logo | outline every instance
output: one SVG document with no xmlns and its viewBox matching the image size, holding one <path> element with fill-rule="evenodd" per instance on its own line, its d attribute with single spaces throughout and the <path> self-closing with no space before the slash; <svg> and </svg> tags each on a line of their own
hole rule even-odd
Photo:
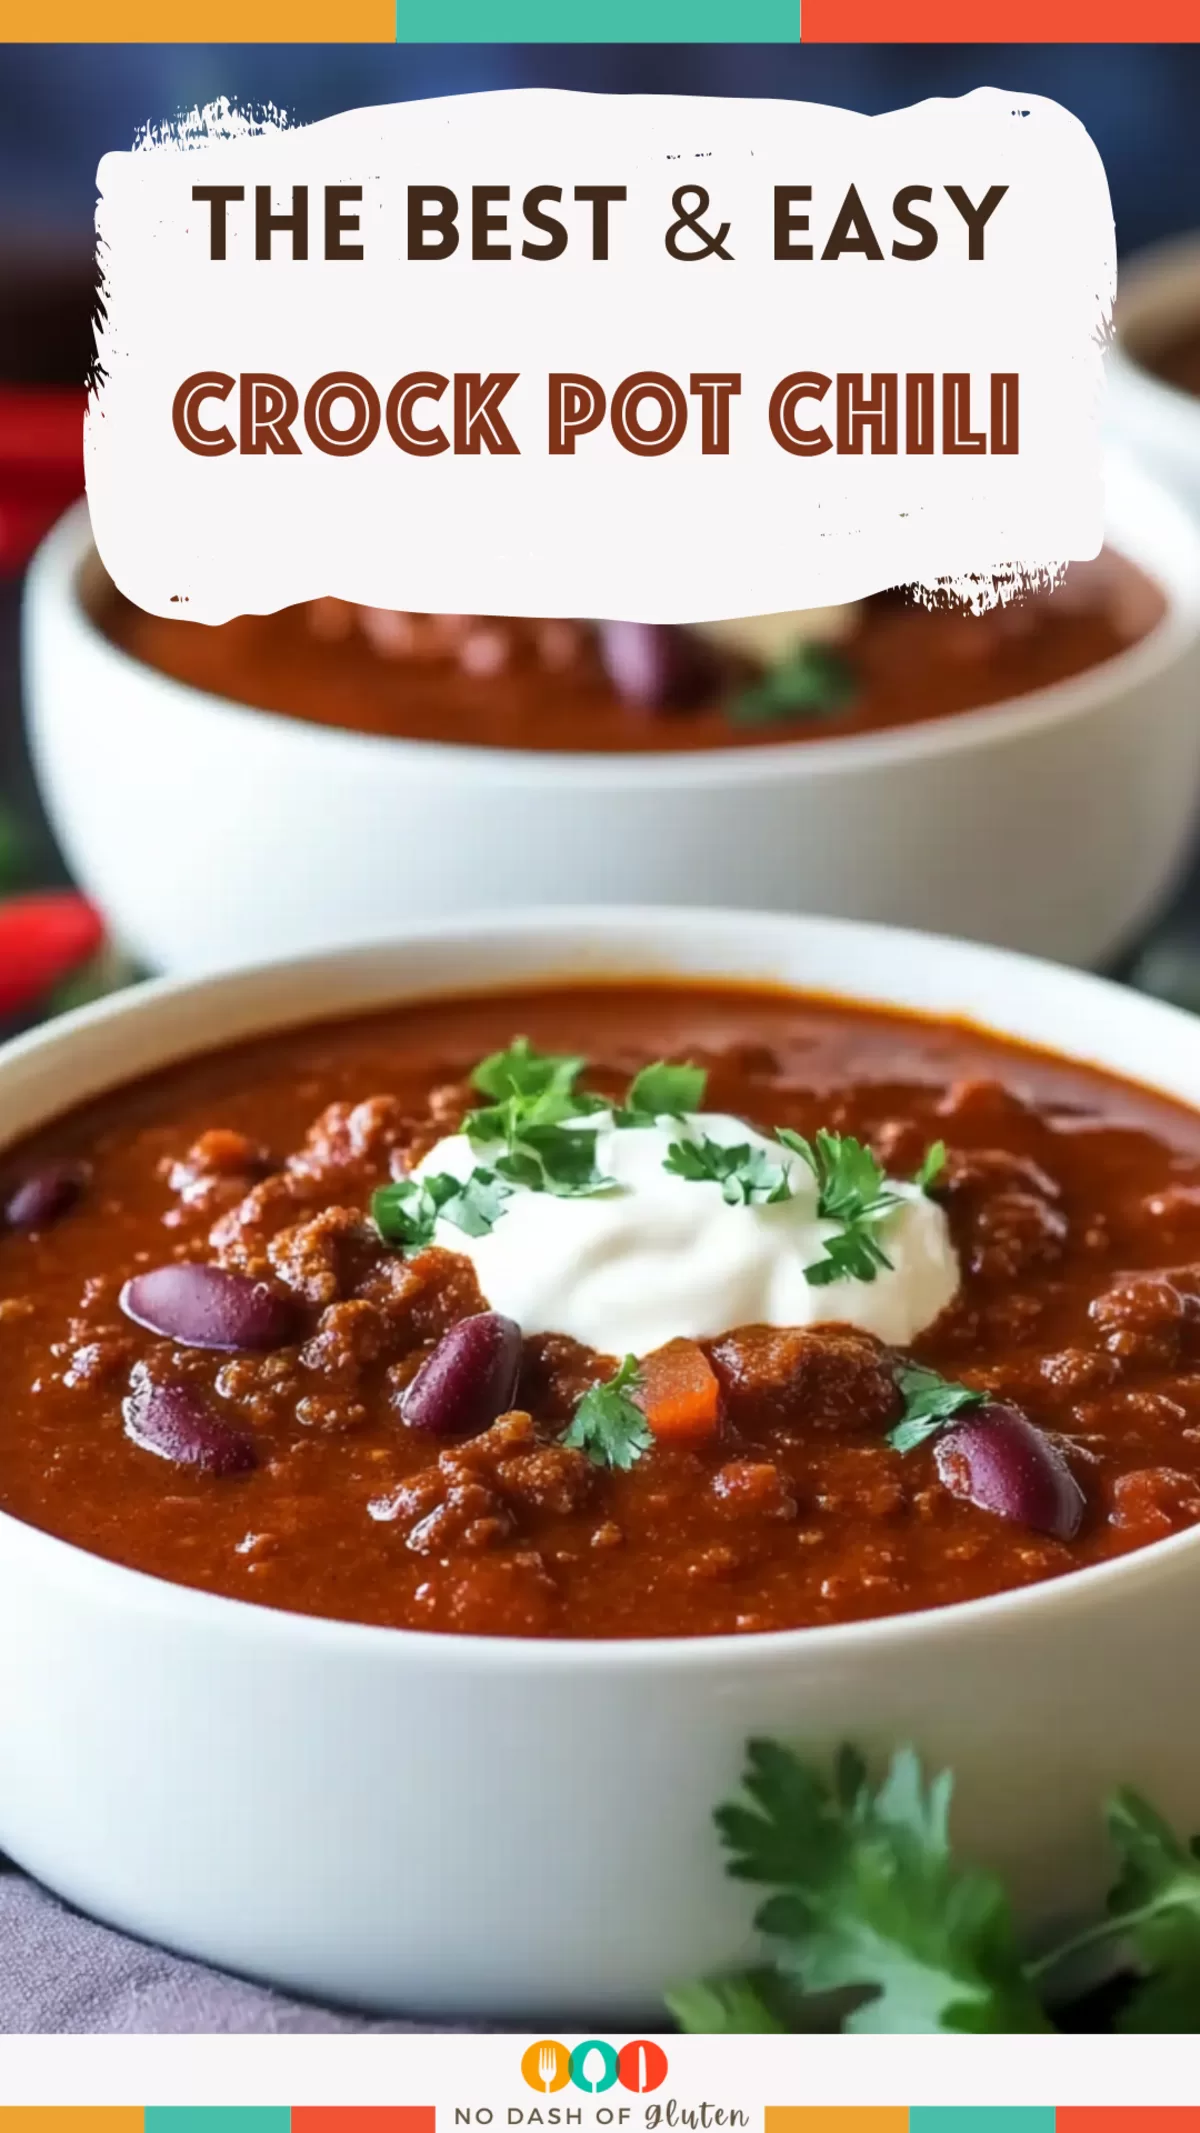
<svg viewBox="0 0 1200 2133">
<path fill-rule="evenodd" d="M 528 2086 L 547 2095 L 571 2085 L 588 2094 L 603 2094 L 618 2084 L 632 2093 L 645 2093 L 660 2087 L 668 2073 L 668 2058 L 661 2046 L 649 2039 L 634 2039 L 619 2050 L 605 2040 L 589 2038 L 570 2049 L 556 2039 L 542 2039 L 529 2046 L 521 2059 L 521 2072 Z"/>
</svg>

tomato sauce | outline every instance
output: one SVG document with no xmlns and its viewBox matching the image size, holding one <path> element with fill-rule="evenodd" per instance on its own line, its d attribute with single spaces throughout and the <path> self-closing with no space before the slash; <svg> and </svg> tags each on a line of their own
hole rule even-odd
<svg viewBox="0 0 1200 2133">
<path fill-rule="evenodd" d="M 655 630 L 627 624 L 619 656 L 614 656 L 611 625 L 487 617 L 395 615 L 326 600 L 264 616 L 244 616 L 217 627 L 146 615 L 113 592 L 96 611 L 106 633 L 133 657 L 197 689 L 310 722 L 386 737 L 549 752 L 657 752 L 807 742 L 877 732 L 1020 697 L 1102 664 L 1150 632 L 1165 611 L 1161 592 L 1129 561 L 1108 552 L 1094 564 L 1072 566 L 1058 590 L 1029 593 L 976 616 L 959 607 L 930 610 L 894 593 L 864 601 L 848 638 L 834 649 L 845 688 L 803 710 L 770 692 L 765 716 L 753 662 L 719 657 L 692 632 Z M 746 701 L 761 706 L 747 722 Z"/>
</svg>

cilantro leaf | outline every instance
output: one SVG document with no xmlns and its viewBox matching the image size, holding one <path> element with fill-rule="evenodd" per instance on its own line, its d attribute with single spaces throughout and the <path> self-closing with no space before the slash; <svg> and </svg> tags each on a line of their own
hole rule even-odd
<svg viewBox="0 0 1200 2133">
<path fill-rule="evenodd" d="M 577 1116 L 584 1108 L 602 1108 L 602 1100 L 580 1095 L 575 1086 L 587 1062 L 582 1056 L 542 1054 L 522 1035 L 508 1048 L 491 1054 L 477 1065 L 471 1077 L 473 1087 L 499 1105 L 514 1099 L 524 1105 L 570 1105 L 560 1115 Z"/>
<path fill-rule="evenodd" d="M 401 1179 L 375 1190 L 371 1199 L 371 1215 L 383 1240 L 409 1254 L 423 1249 L 432 1244 L 439 1215 L 471 1237 L 489 1233 L 511 1192 L 507 1184 L 490 1171 L 477 1167 L 464 1182 L 447 1173 Z"/>
<path fill-rule="evenodd" d="M 728 708 L 734 724 L 751 725 L 780 722 L 800 717 L 830 717 L 849 707 L 859 691 L 855 670 L 840 652 L 829 646 L 811 642 L 799 644 L 785 660 L 736 696 Z"/>
<path fill-rule="evenodd" d="M 565 1446 L 583 1450 L 594 1465 L 628 1470 L 653 1445 L 654 1439 L 645 1416 L 630 1395 L 641 1389 L 643 1380 L 636 1357 L 627 1355 L 611 1380 L 591 1387 L 579 1400 L 572 1419 L 559 1441 Z"/>
<path fill-rule="evenodd" d="M 371 1216 L 384 1241 L 408 1253 L 423 1249 L 432 1242 L 442 1201 L 460 1189 L 460 1181 L 445 1173 L 426 1178 L 407 1177 L 379 1188 L 372 1195 L 370 1205 Z"/>
<path fill-rule="evenodd" d="M 929 1145 L 913 1180 L 922 1192 L 929 1193 L 931 1188 L 943 1171 L 947 1158 L 947 1150 L 945 1142 L 940 1139 Z"/>
<path fill-rule="evenodd" d="M 713 2034 L 786 2033 L 789 2025 L 771 2005 L 771 1975 L 748 1972 L 728 1977 L 697 1981 L 673 1988 L 665 1995 L 667 2007 L 684 2033 Z"/>
<path fill-rule="evenodd" d="M 477 1166 L 456 1191 L 447 1195 L 440 1207 L 441 1216 L 469 1236 L 478 1237 L 489 1233 L 504 1210 L 504 1204 L 511 1196 L 510 1186 L 495 1173 Z"/>
<path fill-rule="evenodd" d="M 730 1873 L 775 1890 L 758 1915 L 758 1927 L 775 1942 L 776 1969 L 809 1994 L 857 1990 L 862 1996 L 844 2022 L 849 2031 L 914 2033 L 1046 2031 L 1050 2026 L 1024 1973 L 1006 1894 L 993 1876 L 953 1861 L 947 1824 L 952 1782 L 947 1772 L 926 1783 L 915 1752 L 905 1748 L 894 1756 L 882 1784 L 873 1789 L 858 1755 L 843 1749 L 830 1781 L 777 1743 L 751 1742 L 745 1786 L 749 1801 L 719 1808 L 717 1826 L 731 1855 Z"/>
<path fill-rule="evenodd" d="M 905 1454 L 939 1431 L 962 1411 L 985 1402 L 987 1394 L 941 1377 L 936 1371 L 914 1363 L 901 1363 L 896 1368 L 896 1381 L 905 1401 L 904 1413 L 899 1422 L 888 1434 L 887 1441 L 895 1450 Z"/>
<path fill-rule="evenodd" d="M 780 1128 L 776 1136 L 785 1147 L 801 1156 L 812 1172 L 818 1187 L 818 1214 L 823 1218 L 841 1222 L 856 1222 L 897 1204 L 897 1196 L 886 1188 L 885 1172 L 870 1147 L 854 1137 L 819 1128 L 812 1142 L 788 1128 Z"/>
<path fill-rule="evenodd" d="M 1160 1815 L 1132 1790 L 1122 1789 L 1110 1800 L 1107 1819 L 1109 1834 L 1121 1862 L 1121 1873 L 1108 1901 L 1110 1920 L 1132 1949 L 1144 1976 L 1117 2025 L 1128 2032 L 1194 2032 L 1200 2029 L 1200 1838 L 1183 1844 Z"/>
<path fill-rule="evenodd" d="M 490 1167 L 510 1184 L 567 1198 L 607 1190 L 613 1181 L 600 1175 L 595 1162 L 596 1132 L 573 1123 L 583 1115 L 607 1108 L 603 1099 L 578 1090 L 576 1084 L 586 1062 L 578 1056 L 541 1054 L 522 1036 L 507 1050 L 490 1055 L 474 1069 L 473 1085 L 493 1102 L 468 1113 L 462 1128 L 476 1149 L 501 1149 Z"/>
<path fill-rule="evenodd" d="M 631 1083 L 624 1104 L 615 1111 L 615 1121 L 620 1127 L 632 1128 L 652 1125 L 661 1117 L 680 1119 L 702 1107 L 707 1081 L 706 1071 L 689 1063 L 673 1063 L 658 1061 L 640 1070 Z"/>
<path fill-rule="evenodd" d="M 601 1174 L 595 1161 L 596 1132 L 549 1125 L 530 1125 L 522 1127 L 509 1144 L 508 1151 L 495 1159 L 494 1168 L 500 1176 L 511 1183 L 559 1197 L 585 1197 L 611 1188 L 613 1180 Z"/>
<path fill-rule="evenodd" d="M 877 1234 L 880 1223 L 900 1202 L 900 1196 L 888 1188 L 882 1166 L 870 1147 L 854 1137 L 819 1128 L 812 1141 L 789 1128 L 779 1128 L 776 1137 L 782 1145 L 801 1157 L 813 1174 L 818 1189 L 817 1216 L 840 1224 L 842 1233 L 825 1240 L 823 1256 L 803 1270 L 810 1285 L 824 1286 L 843 1277 L 872 1282 L 879 1271 L 893 1265 Z"/>
<path fill-rule="evenodd" d="M 783 1201 L 792 1197 L 790 1184 L 785 1167 L 771 1161 L 764 1150 L 746 1143 L 727 1146 L 704 1135 L 671 1143 L 663 1163 L 663 1170 L 694 1182 L 713 1182 L 721 1184 L 723 1200 L 730 1205 Z"/>
<path fill-rule="evenodd" d="M 804 1269 L 806 1279 L 810 1285 L 821 1287 L 845 1277 L 870 1283 L 881 1269 L 890 1269 L 893 1263 L 871 1229 L 863 1225 L 849 1228 L 825 1241 L 824 1256 Z"/>
</svg>

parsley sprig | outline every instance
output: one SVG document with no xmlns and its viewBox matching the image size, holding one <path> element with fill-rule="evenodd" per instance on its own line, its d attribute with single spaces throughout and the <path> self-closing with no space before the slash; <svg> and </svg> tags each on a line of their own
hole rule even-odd
<svg viewBox="0 0 1200 2133">
<path fill-rule="evenodd" d="M 374 1191 L 371 1201 L 371 1215 L 384 1241 L 410 1255 L 432 1244 L 439 1216 L 475 1238 L 488 1233 L 500 1215 L 512 1188 L 493 1172 L 477 1166 L 464 1182 L 447 1173 L 398 1180 Z"/>
<path fill-rule="evenodd" d="M 627 1470 L 653 1445 L 653 1436 L 645 1415 L 631 1395 L 642 1389 L 643 1378 L 636 1356 L 627 1355 L 612 1378 L 591 1388 L 582 1396 L 560 1441 L 564 1446 L 584 1451 L 593 1464 Z"/>
<path fill-rule="evenodd" d="M 1127 2033 L 1200 2031 L 1200 1837 L 1183 1843 L 1159 1814 L 1132 1790 L 1119 1791 L 1109 1802 L 1105 1822 L 1120 1868 L 1103 1919 L 1031 1960 L 1023 1952 L 1006 1892 L 997 1877 L 956 1860 L 950 1836 L 951 1774 L 926 1779 L 914 1750 L 904 1747 L 893 1757 L 881 1784 L 873 1785 L 857 1752 L 843 1748 L 830 1778 L 775 1742 L 750 1743 L 744 1799 L 719 1808 L 716 1819 L 732 1875 L 772 1891 L 757 1915 L 772 1960 L 754 1972 L 681 1986 L 667 2000 L 683 2030 L 710 2033 L 761 2032 L 815 2026 L 805 2015 L 824 1998 L 825 2025 L 856 2032 L 955 2033 L 1049 2032 L 1055 2027 L 1047 2005 L 1081 1956 L 1107 1949 L 1132 1962 L 1138 1977 L 1116 2024 Z"/>
<path fill-rule="evenodd" d="M 897 1451 L 907 1453 L 940 1431 L 963 1411 L 986 1402 L 987 1394 L 951 1380 L 944 1379 L 935 1370 L 913 1363 L 901 1363 L 895 1370 L 896 1382 L 905 1402 L 904 1414 L 888 1435 L 887 1442 Z"/>
<path fill-rule="evenodd" d="M 729 1205 L 781 1202 L 793 1196 L 785 1166 L 772 1162 L 764 1150 L 744 1142 L 730 1147 L 705 1136 L 671 1142 L 662 1167 L 670 1173 L 695 1182 L 707 1181 L 721 1184 L 723 1200 Z"/>
<path fill-rule="evenodd" d="M 858 693 L 856 672 L 844 656 L 831 646 L 810 642 L 798 645 L 790 655 L 735 697 L 728 709 L 734 724 L 758 725 L 795 719 L 831 717 L 850 706 Z"/>
<path fill-rule="evenodd" d="M 707 1071 L 692 1064 L 657 1061 L 642 1069 L 632 1080 L 624 1104 L 614 1108 L 614 1119 L 617 1126 L 624 1128 L 639 1128 L 653 1125 L 663 1118 L 683 1120 L 688 1113 L 698 1111 L 703 1102 L 707 1081 Z"/>
<path fill-rule="evenodd" d="M 580 1197 L 610 1189 L 614 1181 L 599 1174 L 595 1160 L 596 1131 L 573 1123 L 582 1116 L 609 1108 L 604 1099 L 576 1086 L 587 1062 L 578 1056 L 542 1054 L 521 1036 L 508 1049 L 491 1054 L 474 1069 L 473 1088 L 492 1101 L 469 1112 L 462 1127 L 475 1149 L 488 1151 L 494 1172 L 509 1183 L 561 1197 Z"/>
<path fill-rule="evenodd" d="M 868 1145 L 851 1136 L 819 1128 L 812 1140 L 783 1126 L 774 1136 L 784 1149 L 802 1159 L 817 1183 L 817 1216 L 838 1224 L 837 1232 L 825 1240 L 822 1257 L 803 1270 L 810 1285 L 824 1286 L 843 1277 L 872 1282 L 880 1270 L 893 1265 L 879 1234 L 882 1223 L 902 1202 L 902 1195 L 889 1187 L 880 1161 Z M 778 1203 L 794 1196 L 795 1188 L 786 1166 L 771 1161 L 765 1149 L 744 1142 L 730 1146 L 698 1134 L 670 1143 L 663 1168 L 690 1181 L 719 1183 L 729 1205 Z M 945 1145 L 939 1141 L 929 1147 L 913 1182 L 927 1193 L 946 1162 Z"/>
<path fill-rule="evenodd" d="M 817 1216 L 839 1224 L 838 1232 L 826 1240 L 822 1257 L 804 1269 L 809 1285 L 820 1286 L 848 1277 L 871 1283 L 879 1271 L 893 1266 L 878 1233 L 884 1220 L 901 1202 L 900 1196 L 887 1187 L 883 1167 L 870 1147 L 854 1137 L 819 1128 L 812 1140 L 784 1127 L 776 1134 L 781 1143 L 802 1158 L 814 1176 L 818 1187 Z"/>
</svg>

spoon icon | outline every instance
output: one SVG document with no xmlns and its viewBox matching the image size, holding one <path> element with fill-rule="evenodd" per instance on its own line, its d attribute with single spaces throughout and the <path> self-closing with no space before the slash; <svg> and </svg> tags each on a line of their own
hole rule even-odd
<svg viewBox="0 0 1200 2133">
<path fill-rule="evenodd" d="M 598 2047 L 589 2047 L 582 2057 L 578 2072 L 578 2078 L 583 2086 L 591 2092 L 595 2093 L 608 2072 L 604 2054 Z M 598 2071 L 593 2078 L 589 2070 L 594 2056 L 599 2062 Z"/>
</svg>

